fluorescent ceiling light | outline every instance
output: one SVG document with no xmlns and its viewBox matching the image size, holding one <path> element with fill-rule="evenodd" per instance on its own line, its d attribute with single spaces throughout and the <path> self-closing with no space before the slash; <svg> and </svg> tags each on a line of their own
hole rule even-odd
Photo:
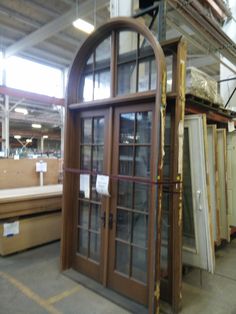
<svg viewBox="0 0 236 314">
<path fill-rule="evenodd" d="M 21 139 L 21 136 L 19 135 L 14 135 L 14 138 L 17 139 Z"/>
<path fill-rule="evenodd" d="M 32 143 L 32 139 L 26 139 L 26 143 Z"/>
<path fill-rule="evenodd" d="M 28 113 L 28 110 L 24 108 L 16 107 L 15 110 L 15 112 L 24 114 L 25 115 L 29 114 Z"/>
<path fill-rule="evenodd" d="M 32 127 L 35 128 L 41 128 L 43 126 L 40 124 L 32 124 Z"/>
<path fill-rule="evenodd" d="M 48 138 L 48 135 L 43 135 L 43 138 L 46 139 Z"/>
<path fill-rule="evenodd" d="M 78 19 L 73 22 L 73 26 L 84 32 L 89 34 L 93 32 L 94 30 L 94 26 L 91 24 L 79 18 L 80 19 Z"/>
</svg>

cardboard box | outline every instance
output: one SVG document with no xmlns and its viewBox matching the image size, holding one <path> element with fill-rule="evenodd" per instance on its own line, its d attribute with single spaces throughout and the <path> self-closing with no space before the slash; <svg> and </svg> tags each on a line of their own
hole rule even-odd
<svg viewBox="0 0 236 314">
<path fill-rule="evenodd" d="M 60 239 L 61 229 L 61 212 L 54 212 L 52 213 L 48 213 L 41 215 L 35 216 L 28 218 L 19 219 L 19 234 L 15 235 L 9 237 L 3 236 L 3 225 L 5 221 L 0 223 L 0 255 L 4 256 L 13 253 L 20 251 L 39 245 L 50 242 L 55 240 Z"/>
</svg>

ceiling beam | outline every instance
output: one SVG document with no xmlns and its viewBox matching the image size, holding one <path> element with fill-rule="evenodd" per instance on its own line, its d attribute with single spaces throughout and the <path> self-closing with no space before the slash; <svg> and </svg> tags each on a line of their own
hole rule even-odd
<svg viewBox="0 0 236 314">
<path fill-rule="evenodd" d="M 40 102 L 41 103 L 46 105 L 51 104 L 57 105 L 64 106 L 64 100 L 65 99 L 61 98 L 52 97 L 40 94 L 24 91 L 4 86 L 0 86 L 0 94 L 7 95 L 12 97 L 21 98 L 27 99 Z"/>
<path fill-rule="evenodd" d="M 14 11 L 14 13 L 12 13 L 12 11 L 5 7 L 1 5 L 0 6 L 0 15 L 4 15 L 9 17 L 10 19 L 12 15 L 14 15 L 14 19 L 15 19 L 21 23 L 22 23 L 35 29 L 35 30 L 40 28 L 43 26 L 42 24 L 23 15 L 18 13 L 19 12 Z M 62 33 L 58 34 L 60 35 L 60 39 L 63 39 L 63 41 L 67 42 L 73 45 L 78 46 L 78 41 L 76 38 L 72 38 L 70 35 Z M 57 35 L 56 33 L 55 35 Z"/>
<path fill-rule="evenodd" d="M 77 18 L 83 18 L 87 16 L 87 15 L 94 10 L 94 0 L 88 0 L 78 5 L 78 10 L 76 10 L 75 6 L 65 14 L 57 18 L 25 37 L 8 47 L 5 52 L 5 56 L 8 57 L 14 55 L 27 48 L 35 45 L 39 43 L 61 31 L 71 25 L 73 21 Z M 105 6 L 109 2 L 106 0 L 96 0 L 96 9 L 98 10 Z M 78 11 L 78 15 L 75 14 Z"/>
</svg>

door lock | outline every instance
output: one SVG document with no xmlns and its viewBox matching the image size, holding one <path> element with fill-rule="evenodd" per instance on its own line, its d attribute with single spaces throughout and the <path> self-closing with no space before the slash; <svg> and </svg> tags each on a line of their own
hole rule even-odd
<svg viewBox="0 0 236 314">
<path fill-rule="evenodd" d="M 113 214 L 111 213 L 109 214 L 109 218 L 108 225 L 109 229 L 112 229 L 113 225 Z M 106 212 L 104 211 L 101 217 L 100 216 L 102 223 L 104 229 L 106 225 Z"/>
</svg>

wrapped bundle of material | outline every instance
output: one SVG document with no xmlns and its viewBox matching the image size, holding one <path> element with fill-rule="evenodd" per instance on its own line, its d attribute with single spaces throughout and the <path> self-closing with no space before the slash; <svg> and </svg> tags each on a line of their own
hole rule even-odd
<svg viewBox="0 0 236 314">
<path fill-rule="evenodd" d="M 191 94 L 198 97 L 202 98 L 211 102 L 216 103 L 217 99 L 217 81 L 213 79 L 205 73 L 193 67 L 188 67 L 186 71 L 186 94 Z"/>
</svg>

